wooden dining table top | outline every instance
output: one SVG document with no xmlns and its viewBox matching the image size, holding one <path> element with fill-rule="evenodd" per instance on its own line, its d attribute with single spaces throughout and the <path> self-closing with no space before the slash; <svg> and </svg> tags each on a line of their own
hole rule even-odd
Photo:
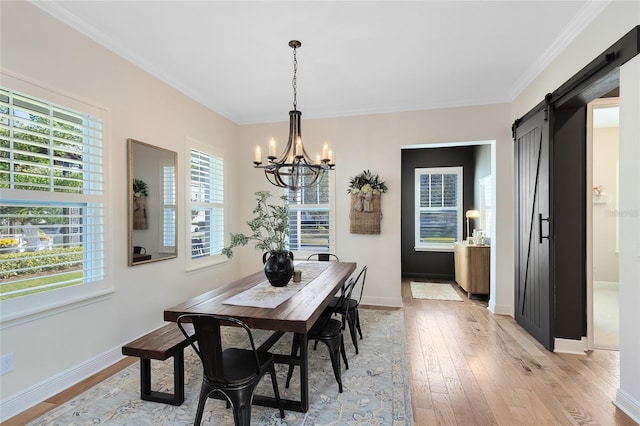
<svg viewBox="0 0 640 426">
<path fill-rule="evenodd" d="M 327 268 L 295 294 L 275 308 L 262 308 L 224 304 L 226 300 L 265 281 L 265 275 L 263 270 L 241 278 L 230 283 L 197 296 L 164 311 L 164 320 L 175 322 L 181 314 L 211 314 L 231 316 L 243 320 L 250 328 L 299 333 L 307 333 L 329 303 L 333 296 L 352 274 L 355 270 L 357 265 L 353 262 L 322 262 L 328 264 Z M 297 265 L 311 262 L 296 262 Z"/>
</svg>

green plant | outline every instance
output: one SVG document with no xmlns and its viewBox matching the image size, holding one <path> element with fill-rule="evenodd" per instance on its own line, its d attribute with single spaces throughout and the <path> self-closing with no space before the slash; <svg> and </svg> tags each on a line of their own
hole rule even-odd
<svg viewBox="0 0 640 426">
<path fill-rule="evenodd" d="M 146 196 L 148 195 L 147 188 L 147 184 L 143 181 L 139 179 L 134 179 L 133 182 L 133 193 L 134 197 Z"/>
<path fill-rule="evenodd" d="M 372 173 L 368 170 L 366 170 L 350 179 L 348 193 L 352 194 L 365 193 L 370 193 L 377 195 L 385 193 L 388 189 L 384 181 L 382 181 L 378 175 Z"/>
<path fill-rule="evenodd" d="M 240 233 L 230 233 L 230 246 L 223 248 L 222 253 L 230 259 L 233 255 L 233 248 L 240 246 L 244 246 L 251 240 L 256 241 L 255 248 L 261 251 L 272 251 L 276 250 L 280 251 L 286 249 L 286 240 L 289 234 L 289 210 L 286 196 L 279 197 L 282 201 L 282 205 L 269 204 L 268 200 L 271 196 L 270 191 L 259 191 L 255 193 L 257 204 L 253 211 L 256 216 L 247 223 L 251 231 L 251 235 L 247 235 Z"/>
</svg>

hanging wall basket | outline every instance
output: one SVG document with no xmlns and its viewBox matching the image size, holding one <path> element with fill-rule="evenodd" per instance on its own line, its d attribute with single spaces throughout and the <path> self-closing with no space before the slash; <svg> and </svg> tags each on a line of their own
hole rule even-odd
<svg viewBox="0 0 640 426">
<path fill-rule="evenodd" d="M 133 198 L 133 229 L 137 230 L 148 229 L 146 207 L 146 197 L 143 195 Z"/>
<path fill-rule="evenodd" d="M 354 234 L 380 234 L 380 222 L 382 218 L 381 207 L 381 194 L 387 191 L 387 187 L 384 181 L 381 180 L 377 174 L 373 174 L 369 170 L 365 170 L 360 174 L 350 179 L 350 186 L 348 191 L 351 195 L 350 220 L 350 232 Z"/>
<path fill-rule="evenodd" d="M 381 196 L 377 195 L 351 194 L 350 226 L 350 232 L 353 234 L 380 234 L 380 223 L 382 218 L 381 209 Z"/>
</svg>

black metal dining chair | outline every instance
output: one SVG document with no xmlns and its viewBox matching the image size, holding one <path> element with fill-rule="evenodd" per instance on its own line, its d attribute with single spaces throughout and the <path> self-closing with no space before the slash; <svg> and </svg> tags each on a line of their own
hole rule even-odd
<svg viewBox="0 0 640 426">
<path fill-rule="evenodd" d="M 335 297 L 330 303 L 323 313 L 325 315 L 342 314 L 342 327 L 345 328 L 345 324 L 349 326 L 349 332 L 357 355 L 359 351 L 357 340 L 356 329 L 361 340 L 363 337 L 360 321 L 358 308 L 362 299 L 368 266 L 366 264 L 358 274 L 349 287 L 345 287 L 344 292 L 348 292 L 346 299 L 338 308 L 339 301 L 339 297 Z M 353 291 L 359 284 L 359 295 L 354 299 L 352 295 Z"/>
<path fill-rule="evenodd" d="M 328 348 L 334 374 L 339 387 L 339 393 L 343 393 L 343 388 L 341 376 L 340 354 L 345 364 L 345 369 L 349 368 L 345 350 L 343 334 L 342 333 L 343 327 L 341 321 L 332 318 L 332 315 L 321 315 L 308 332 L 308 342 L 313 340 L 314 342 L 322 341 Z M 292 346 L 291 356 L 295 358 L 298 354 L 300 343 L 298 335 L 294 334 Z M 347 292 L 343 292 L 336 303 L 334 309 L 340 309 L 345 302 Z M 290 364 L 287 375 L 286 386 L 288 389 L 293 373 L 294 364 Z"/>
<path fill-rule="evenodd" d="M 314 253 L 309 256 L 308 256 L 307 260 L 311 260 L 315 258 L 319 261 L 329 261 L 334 260 L 338 262 L 340 261 L 337 255 L 330 253 Z"/>
<path fill-rule="evenodd" d="M 194 425 L 200 425 L 206 401 L 210 398 L 216 397 L 227 400 L 227 406 L 231 405 L 236 426 L 251 426 L 251 407 L 254 393 L 258 384 L 264 375 L 268 373 L 271 377 L 275 398 L 279 408 L 281 418 L 285 418 L 277 384 L 274 363 L 274 356 L 270 353 L 256 350 L 251 330 L 245 323 L 236 318 L 225 316 L 206 314 L 184 314 L 177 319 L 177 323 L 181 331 L 188 336 L 185 323 L 193 323 L 197 344 L 191 339 L 190 343 L 202 362 L 204 373 Z M 222 331 L 225 326 L 245 330 L 252 349 L 245 349 L 225 347 L 222 337 Z"/>
</svg>

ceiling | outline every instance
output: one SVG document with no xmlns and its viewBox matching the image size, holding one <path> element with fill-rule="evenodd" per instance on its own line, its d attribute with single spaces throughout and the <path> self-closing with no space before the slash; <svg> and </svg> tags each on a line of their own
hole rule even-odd
<svg viewBox="0 0 640 426">
<path fill-rule="evenodd" d="M 286 121 L 293 102 L 293 51 L 287 44 L 295 38 L 303 43 L 298 52 L 297 105 L 304 118 L 319 118 L 511 102 L 606 5 L 607 1 L 574 0 L 570 1 L 332 1 L 86 1 L 35 1 L 37 6 L 199 102 L 238 124 Z M 586 64 L 576 64 L 577 71 Z"/>
</svg>

